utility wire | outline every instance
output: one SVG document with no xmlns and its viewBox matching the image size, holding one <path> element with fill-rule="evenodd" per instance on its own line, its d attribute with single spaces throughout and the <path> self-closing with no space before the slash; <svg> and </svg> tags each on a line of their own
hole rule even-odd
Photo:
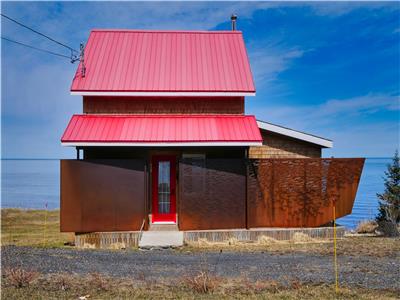
<svg viewBox="0 0 400 300">
<path fill-rule="evenodd" d="M 54 55 L 56 56 L 63 57 L 70 59 L 71 59 L 71 57 L 66 55 L 61 54 L 54 52 L 39 48 L 26 44 L 4 37 L 1 37 L 1 39 L 17 44 L 23 46 L 39 51 Z"/>
<path fill-rule="evenodd" d="M 80 52 L 76 50 L 71 47 L 60 42 L 44 34 L 39 32 L 32 28 L 17 21 L 16 20 L 1 13 L 0 15 L 5 18 L 27 29 L 48 39 L 62 46 L 67 48 L 73 52 L 79 53 Z"/>
</svg>

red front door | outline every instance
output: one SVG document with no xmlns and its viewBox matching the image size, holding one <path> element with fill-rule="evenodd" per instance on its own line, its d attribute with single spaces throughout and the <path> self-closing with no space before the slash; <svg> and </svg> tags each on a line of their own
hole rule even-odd
<svg viewBox="0 0 400 300">
<path fill-rule="evenodd" d="M 176 223 L 176 156 L 153 156 L 152 163 L 152 222 L 172 222 Z"/>
</svg>

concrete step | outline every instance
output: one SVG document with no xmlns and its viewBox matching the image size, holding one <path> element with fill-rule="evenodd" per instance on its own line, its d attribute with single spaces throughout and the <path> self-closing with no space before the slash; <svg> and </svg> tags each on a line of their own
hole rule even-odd
<svg viewBox="0 0 400 300">
<path fill-rule="evenodd" d="M 139 248 L 166 247 L 177 247 L 183 245 L 183 232 L 177 231 L 144 231 L 140 240 L 139 241 Z"/>
<path fill-rule="evenodd" d="M 149 231 L 179 231 L 177 224 L 150 224 Z"/>
</svg>

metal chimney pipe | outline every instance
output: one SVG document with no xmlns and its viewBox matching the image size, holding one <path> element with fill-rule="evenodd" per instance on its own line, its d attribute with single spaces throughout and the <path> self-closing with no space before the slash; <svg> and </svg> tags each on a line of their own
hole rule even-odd
<svg viewBox="0 0 400 300">
<path fill-rule="evenodd" d="M 236 14 L 232 14 L 231 17 L 231 19 L 232 31 L 236 31 L 236 24 L 237 16 Z"/>
</svg>

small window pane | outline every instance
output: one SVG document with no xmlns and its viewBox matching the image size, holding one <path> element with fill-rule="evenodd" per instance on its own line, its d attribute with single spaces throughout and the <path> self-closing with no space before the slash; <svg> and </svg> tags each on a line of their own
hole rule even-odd
<svg viewBox="0 0 400 300">
<path fill-rule="evenodd" d="M 161 213 L 169 213 L 170 211 L 170 162 L 168 161 L 161 161 L 159 162 L 158 171 L 158 212 Z"/>
</svg>

